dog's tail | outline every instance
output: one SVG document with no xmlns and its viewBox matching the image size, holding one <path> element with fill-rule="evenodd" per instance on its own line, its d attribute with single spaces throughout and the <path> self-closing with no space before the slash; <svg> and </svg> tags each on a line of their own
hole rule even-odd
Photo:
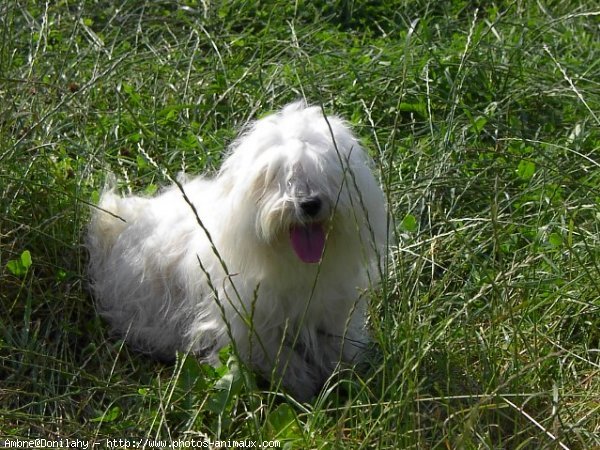
<svg viewBox="0 0 600 450">
<path fill-rule="evenodd" d="M 104 190 L 97 205 L 94 209 L 87 233 L 88 241 L 88 247 L 101 254 L 106 255 L 114 245 L 119 236 L 136 218 L 140 210 L 146 206 L 147 199 L 140 197 L 121 197 L 112 187 Z"/>
</svg>

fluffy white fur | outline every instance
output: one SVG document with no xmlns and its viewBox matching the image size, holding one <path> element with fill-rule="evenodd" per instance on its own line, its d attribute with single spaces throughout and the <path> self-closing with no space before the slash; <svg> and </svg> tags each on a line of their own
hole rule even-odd
<svg viewBox="0 0 600 450">
<path fill-rule="evenodd" d="M 344 122 L 335 116 L 325 118 L 320 109 L 297 102 L 252 124 L 235 142 L 219 173 L 212 179 L 200 177 L 175 185 L 152 198 L 117 195 L 112 189 L 103 193 L 89 228 L 90 276 L 98 310 L 131 345 L 160 359 L 172 359 L 177 351 L 191 351 L 203 361 L 217 363 L 219 349 L 232 341 L 240 357 L 265 376 L 280 376 L 285 388 L 300 400 L 312 397 L 340 362 L 355 363 L 367 341 L 364 293 L 378 281 L 380 259 L 386 243 L 386 217 L 384 195 L 372 173 L 369 158 Z"/>
</svg>

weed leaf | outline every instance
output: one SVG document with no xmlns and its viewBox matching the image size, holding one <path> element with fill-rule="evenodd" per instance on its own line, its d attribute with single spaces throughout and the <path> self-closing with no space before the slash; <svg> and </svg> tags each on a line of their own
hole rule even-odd
<svg viewBox="0 0 600 450">
<path fill-rule="evenodd" d="M 14 275 L 20 277 L 25 275 L 28 271 L 32 264 L 32 259 L 31 254 L 29 250 L 24 250 L 18 259 L 8 261 L 6 266 L 9 271 Z"/>
</svg>

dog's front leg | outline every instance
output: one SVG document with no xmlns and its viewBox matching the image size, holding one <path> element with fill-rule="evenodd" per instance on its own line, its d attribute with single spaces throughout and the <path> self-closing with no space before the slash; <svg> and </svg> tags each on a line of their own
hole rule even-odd
<svg viewBox="0 0 600 450">
<path fill-rule="evenodd" d="M 302 345 L 296 345 L 292 346 L 284 343 L 281 348 L 275 367 L 276 372 L 282 377 L 282 383 L 285 389 L 291 393 L 298 401 L 308 401 L 318 392 L 324 381 L 319 365 L 310 356 Z"/>
</svg>

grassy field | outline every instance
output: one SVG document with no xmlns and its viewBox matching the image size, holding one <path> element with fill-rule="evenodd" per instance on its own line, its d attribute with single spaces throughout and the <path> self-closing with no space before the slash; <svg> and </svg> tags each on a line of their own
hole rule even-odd
<svg viewBox="0 0 600 450">
<path fill-rule="evenodd" d="M 285 448 L 496 449 L 588 449 L 600 446 L 600 11 L 596 1 L 501 1 L 265 2 L 141 1 L 78 0 L 49 2 L 3 1 L 0 10 L 0 446 L 24 438 L 71 439 L 100 442 L 102 448 L 119 439 L 192 440 L 277 440 Z M 109 173 L 115 173 L 123 190 L 151 193 L 166 183 L 162 173 L 215 171 L 226 147 L 245 122 L 302 97 L 348 119 L 372 154 L 395 221 L 396 246 L 392 246 L 386 282 L 371 300 L 370 322 L 377 355 L 365 372 L 340 374 L 311 405 L 258 389 L 251 375 L 232 362 L 217 370 L 199 365 L 189 356 L 168 367 L 139 356 L 108 336 L 107 326 L 95 313 L 87 288 L 85 251 L 81 242 L 90 210 Z"/>
</svg>

